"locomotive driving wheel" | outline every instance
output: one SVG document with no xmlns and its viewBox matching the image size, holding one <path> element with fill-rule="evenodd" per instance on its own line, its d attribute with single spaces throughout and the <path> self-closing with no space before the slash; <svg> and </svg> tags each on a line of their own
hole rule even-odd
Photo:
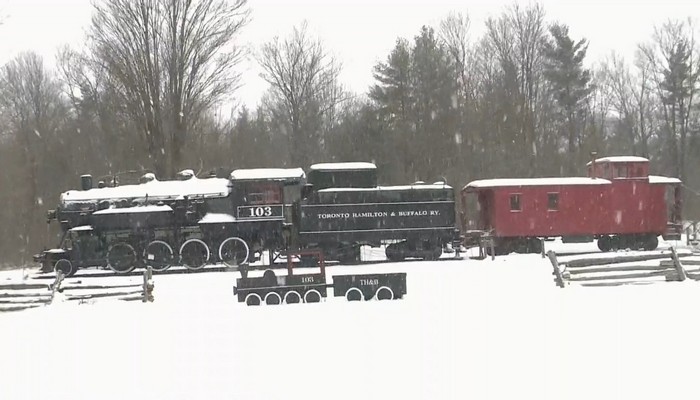
<svg viewBox="0 0 700 400">
<path fill-rule="evenodd" d="M 153 271 L 159 272 L 167 270 L 174 262 L 174 253 L 171 246 L 166 242 L 158 240 L 154 240 L 149 243 L 144 252 L 144 257 L 145 263 L 153 269 Z"/>
<path fill-rule="evenodd" d="M 230 267 L 237 266 L 241 264 L 245 264 L 248 260 L 250 252 L 248 244 L 242 239 L 238 237 L 229 237 L 223 241 L 219 247 L 219 259 L 226 265 Z"/>
<path fill-rule="evenodd" d="M 180 248 L 180 255 L 182 264 L 187 268 L 193 270 L 198 270 L 204 267 L 210 258 L 210 251 L 208 246 L 201 239 L 189 239 L 182 244 Z"/>
<path fill-rule="evenodd" d="M 406 247 L 404 242 L 397 243 L 393 243 L 388 245 L 385 250 L 385 253 L 388 260 L 395 262 L 403 261 L 405 258 L 404 248 Z"/>
<path fill-rule="evenodd" d="M 71 277 L 77 272 L 77 268 L 70 260 L 66 259 L 58 259 L 54 265 L 54 270 L 57 274 L 59 271 L 64 274 L 65 277 Z"/>
<path fill-rule="evenodd" d="M 137 257 L 135 249 L 130 244 L 123 242 L 118 242 L 110 247 L 107 254 L 108 267 L 115 272 L 124 274 L 132 271 L 136 268 Z"/>
</svg>

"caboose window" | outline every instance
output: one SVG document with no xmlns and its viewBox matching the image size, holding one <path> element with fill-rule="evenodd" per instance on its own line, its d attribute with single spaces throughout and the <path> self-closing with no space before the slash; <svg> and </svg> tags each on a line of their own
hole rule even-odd
<svg viewBox="0 0 700 400">
<path fill-rule="evenodd" d="M 548 210 L 558 210 L 558 207 L 559 193 L 549 193 L 547 194 L 548 202 Z"/>
<path fill-rule="evenodd" d="M 521 194 L 511 194 L 510 197 L 510 210 L 513 211 L 521 211 L 521 202 L 520 200 Z"/>
<path fill-rule="evenodd" d="M 626 178 L 627 176 L 627 166 L 625 165 L 619 165 L 615 166 L 615 174 L 614 178 Z"/>
</svg>

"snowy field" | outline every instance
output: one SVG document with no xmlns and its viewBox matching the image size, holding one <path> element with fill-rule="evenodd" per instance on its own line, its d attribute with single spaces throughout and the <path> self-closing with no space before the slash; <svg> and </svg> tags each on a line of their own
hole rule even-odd
<svg viewBox="0 0 700 400">
<path fill-rule="evenodd" d="M 350 303 L 330 296 L 325 303 L 253 307 L 237 303 L 231 291 L 238 273 L 226 272 L 155 276 L 155 303 L 100 301 L 90 304 L 55 301 L 52 305 L 33 310 L 0 314 L 0 399 L 528 399 L 697 399 L 700 393 L 696 383 L 700 369 L 700 315 L 700 282 L 691 281 L 599 288 L 570 285 L 563 289 L 554 286 L 550 262 L 537 255 L 511 255 L 490 260 L 421 261 L 327 268 L 328 276 L 348 272 L 407 272 L 408 294 L 401 301 Z M 555 251 L 593 250 L 595 245 L 554 245 Z M 2 281 L 21 272 L 2 272 Z"/>
</svg>

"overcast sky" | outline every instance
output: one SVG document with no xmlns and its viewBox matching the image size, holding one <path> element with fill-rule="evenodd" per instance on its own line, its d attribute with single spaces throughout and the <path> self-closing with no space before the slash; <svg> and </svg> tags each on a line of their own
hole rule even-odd
<svg viewBox="0 0 700 400">
<path fill-rule="evenodd" d="M 253 48 L 277 35 L 285 35 L 304 20 L 308 21 L 310 29 L 321 38 L 326 46 L 343 64 L 342 82 L 354 92 L 363 93 L 372 82 L 372 66 L 385 59 L 399 37 L 413 38 L 423 24 L 435 26 L 452 10 L 470 15 L 472 22 L 471 35 L 475 38 L 482 35 L 484 22 L 489 16 L 498 16 L 506 6 L 515 3 L 510 0 L 318 0 L 248 0 L 252 13 L 252 22 L 242 31 L 241 40 Z M 549 21 L 560 21 L 570 25 L 570 33 L 575 40 L 584 37 L 590 40 L 588 63 L 592 62 L 615 50 L 631 58 L 637 42 L 648 40 L 655 26 L 670 18 L 700 18 L 700 1 L 665 0 L 542 0 Z M 33 50 L 43 55 L 48 63 L 53 63 L 56 47 L 66 43 L 78 45 L 83 41 L 84 30 L 90 21 L 91 6 L 89 0 L 0 0 L 0 18 L 4 17 L 4 23 L 0 28 L 0 63 L 4 63 L 22 50 Z M 252 60 L 243 64 L 243 86 L 237 94 L 246 105 L 254 106 L 267 86 L 258 76 L 259 71 Z"/>
</svg>

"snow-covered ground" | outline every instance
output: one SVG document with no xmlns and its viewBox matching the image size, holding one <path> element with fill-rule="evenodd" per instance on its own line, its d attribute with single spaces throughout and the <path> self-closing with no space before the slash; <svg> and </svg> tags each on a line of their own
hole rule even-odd
<svg viewBox="0 0 700 400">
<path fill-rule="evenodd" d="M 649 285 L 594 288 L 571 285 L 563 289 L 554 286 L 550 262 L 537 255 L 513 255 L 484 260 L 422 261 L 328 268 L 328 274 L 407 271 L 408 295 L 401 301 L 351 303 L 330 296 L 325 303 L 253 307 L 237 303 L 231 291 L 238 273 L 226 272 L 155 276 L 155 303 L 126 302 L 101 300 L 89 305 L 58 301 L 40 309 L 0 314 L 0 399 L 549 399 L 698 399 L 697 375 L 700 371 L 699 322 L 700 281 L 671 282 Z M 594 245 L 551 245 L 556 251 L 594 250 Z"/>
</svg>

